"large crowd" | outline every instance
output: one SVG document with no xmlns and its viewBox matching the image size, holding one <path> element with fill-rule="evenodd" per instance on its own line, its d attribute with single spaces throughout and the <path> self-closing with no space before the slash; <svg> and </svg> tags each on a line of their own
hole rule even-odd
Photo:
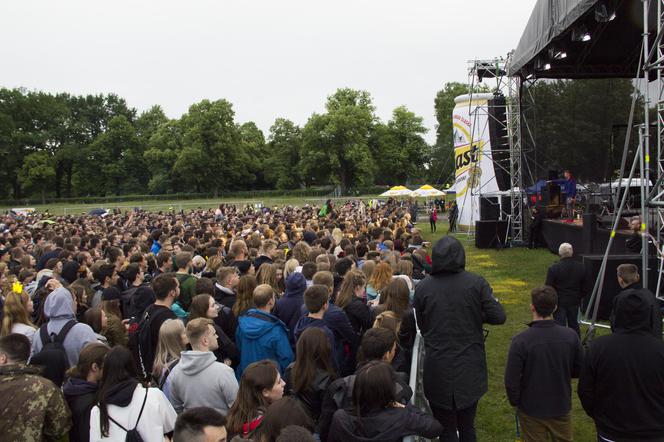
<svg viewBox="0 0 664 442">
<path fill-rule="evenodd" d="M 451 235 L 430 246 L 411 219 L 411 208 L 391 199 L 385 203 L 350 201 L 338 207 L 332 205 L 274 208 L 222 205 L 215 210 L 116 213 L 48 217 L 38 214 L 0 218 L 0 284 L 2 307 L 0 344 L 0 440 L 141 441 L 398 441 L 409 434 L 449 441 L 476 441 L 474 421 L 478 402 L 488 389 L 483 324 L 503 324 L 507 317 L 486 279 L 466 271 L 463 245 Z M 664 420 L 639 422 L 638 429 L 618 423 L 621 414 L 608 409 L 597 390 L 610 343 L 598 338 L 604 353 L 592 352 L 592 364 L 581 369 L 583 353 L 572 314 L 583 287 L 583 275 L 567 261 L 572 251 L 561 247 L 562 268 L 551 268 L 546 284 L 531 291 L 533 319 L 529 329 L 513 338 L 504 378 L 509 402 L 517 408 L 525 440 L 541 440 L 549 434 L 556 440 L 572 440 L 570 378 L 586 373 L 578 388 L 582 403 L 607 441 L 664 437 Z M 647 332 L 648 343 L 621 342 L 623 355 L 639 349 L 657 359 L 655 387 L 646 394 L 651 416 L 664 408 L 664 352 L 652 329 L 657 320 L 649 294 L 637 288 L 638 273 L 625 266 L 619 275 L 627 293 L 620 298 L 627 313 L 615 315 L 622 330 Z M 430 413 L 413 406 L 411 361 L 418 328 L 424 341 L 423 386 Z M 631 389 L 641 374 L 617 369 Z M 555 318 L 559 290 L 563 315 Z M 653 364 L 636 358 L 642 368 Z M 643 322 L 647 303 L 648 331 Z"/>
</svg>

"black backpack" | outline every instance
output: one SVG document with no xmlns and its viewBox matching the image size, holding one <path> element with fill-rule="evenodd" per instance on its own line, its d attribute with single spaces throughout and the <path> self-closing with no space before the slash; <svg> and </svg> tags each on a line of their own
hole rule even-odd
<svg viewBox="0 0 664 442">
<path fill-rule="evenodd" d="M 151 334 L 151 322 L 161 315 L 169 312 L 171 310 L 161 309 L 152 315 L 151 308 L 147 308 L 138 323 L 130 323 L 128 338 L 128 345 L 133 355 L 141 376 L 147 381 L 151 381 L 151 375 L 155 353 L 155 348 L 153 348 Z"/>
<path fill-rule="evenodd" d="M 143 402 L 135 425 L 133 429 L 129 430 L 125 428 L 111 417 L 109 416 L 110 421 L 126 432 L 125 442 L 145 442 L 137 429 L 139 423 L 144 409 L 147 398 L 148 392 L 148 388 L 145 388 L 145 394 Z"/>
<path fill-rule="evenodd" d="M 63 344 L 67 334 L 77 323 L 75 320 L 71 320 L 65 324 L 57 335 L 53 333 L 49 336 L 47 329 L 47 324 L 42 325 L 39 330 L 40 337 L 42 344 L 42 348 L 40 352 L 32 356 L 30 361 L 30 365 L 37 365 L 43 367 L 42 376 L 52 381 L 56 386 L 61 387 L 64 380 L 64 375 L 69 366 L 67 355 Z"/>
</svg>

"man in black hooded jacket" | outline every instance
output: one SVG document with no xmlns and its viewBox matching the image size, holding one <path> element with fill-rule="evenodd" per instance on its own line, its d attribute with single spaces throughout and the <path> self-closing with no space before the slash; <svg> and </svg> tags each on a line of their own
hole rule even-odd
<svg viewBox="0 0 664 442">
<path fill-rule="evenodd" d="M 660 309 L 659 302 L 651 291 L 643 287 L 640 283 L 640 277 L 637 266 L 633 264 L 620 264 L 617 269 L 617 275 L 619 286 L 623 289 L 616 297 L 624 296 L 631 293 L 634 293 L 640 296 L 650 305 L 651 327 L 653 336 L 662 340 L 662 314 Z"/>
<path fill-rule="evenodd" d="M 613 334 L 597 338 L 591 345 L 584 358 L 578 386 L 578 394 L 585 412 L 595 421 L 599 441 L 618 441 L 622 442 L 639 441 L 664 441 L 664 341 L 652 336 L 651 303 L 637 292 L 626 292 L 614 298 L 612 321 Z"/>
<path fill-rule="evenodd" d="M 414 302 L 417 320 L 425 345 L 424 373 L 423 377 L 424 391 L 434 415 L 445 428 L 440 441 L 476 441 L 474 421 L 478 401 L 487 390 L 488 379 L 482 324 L 503 324 L 506 320 L 504 309 L 493 296 L 491 287 L 485 279 L 478 275 L 465 271 L 465 252 L 460 242 L 452 236 L 445 236 L 435 244 L 432 251 L 432 269 L 430 274 L 416 286 Z"/>
</svg>

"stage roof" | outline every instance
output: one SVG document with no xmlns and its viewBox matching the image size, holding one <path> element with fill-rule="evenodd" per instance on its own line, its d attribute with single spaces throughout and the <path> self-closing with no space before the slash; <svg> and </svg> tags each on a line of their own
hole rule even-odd
<svg viewBox="0 0 664 442">
<path fill-rule="evenodd" d="M 629 0 L 538 0 L 528 22 L 513 56 L 513 61 L 508 71 L 509 76 L 519 75 L 523 77 L 580 79 L 585 78 L 633 78 L 637 76 L 639 57 L 642 50 L 643 16 L 643 6 L 641 1 Z M 651 1 L 649 19 L 651 26 L 651 45 L 654 40 L 657 1 Z M 566 53 L 566 58 L 555 58 L 556 54 Z"/>
</svg>

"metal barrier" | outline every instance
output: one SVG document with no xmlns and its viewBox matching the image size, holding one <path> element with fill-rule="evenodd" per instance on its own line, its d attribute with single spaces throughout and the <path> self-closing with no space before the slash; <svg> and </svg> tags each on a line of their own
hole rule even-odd
<svg viewBox="0 0 664 442">
<path fill-rule="evenodd" d="M 418 329 L 413 348 L 413 352 L 411 362 L 411 366 L 409 383 L 410 387 L 413 392 L 413 397 L 411 401 L 412 405 L 429 414 L 431 414 L 431 410 L 424 394 L 423 383 L 423 363 L 425 354 L 424 341 Z M 406 442 L 416 442 L 430 440 L 417 436 L 407 436 L 401 441 Z"/>
</svg>

